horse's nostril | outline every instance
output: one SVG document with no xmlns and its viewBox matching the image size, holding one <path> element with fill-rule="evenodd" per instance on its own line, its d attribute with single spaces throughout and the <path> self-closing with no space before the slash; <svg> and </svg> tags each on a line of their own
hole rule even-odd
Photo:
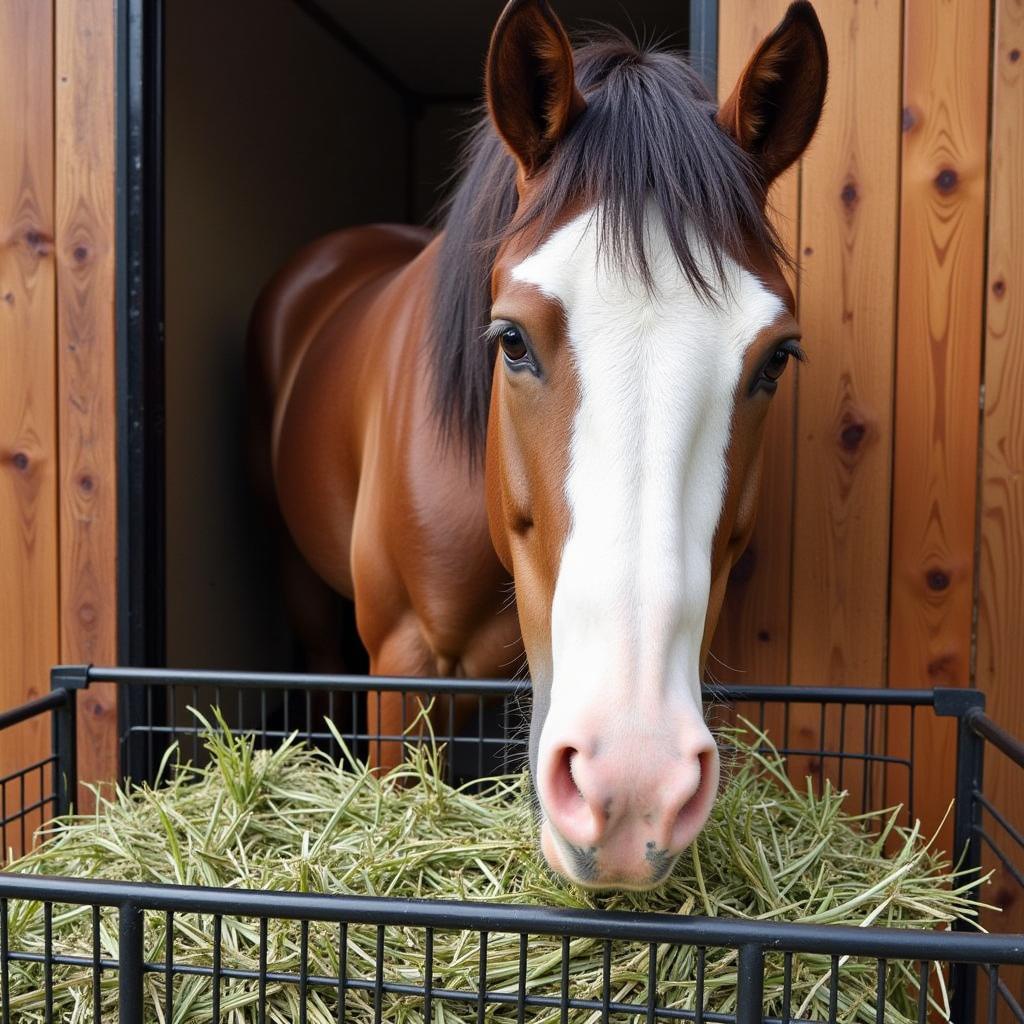
<svg viewBox="0 0 1024 1024">
<path fill-rule="evenodd" d="M 578 782 L 574 768 L 578 752 L 574 750 L 569 753 L 568 762 L 568 773 L 578 796 L 580 800 L 585 800 L 582 790 Z"/>
<path fill-rule="evenodd" d="M 691 843 L 706 820 L 717 790 L 719 772 L 717 750 L 713 749 L 700 752 L 697 756 L 698 773 L 695 785 L 689 794 L 684 797 L 676 813 L 671 832 L 671 845 L 677 851 L 683 849 Z"/>
<path fill-rule="evenodd" d="M 560 752 L 557 761 L 555 773 L 556 797 L 560 802 L 576 800 L 585 802 L 585 798 L 577 780 L 574 767 L 578 752 L 575 748 L 567 747 Z"/>
<path fill-rule="evenodd" d="M 575 846 L 589 847 L 598 841 L 602 826 L 593 804 L 595 794 L 590 792 L 593 781 L 588 779 L 586 757 L 575 747 L 567 745 L 553 752 L 548 768 L 541 782 L 541 798 L 546 812 L 563 838 Z"/>
</svg>

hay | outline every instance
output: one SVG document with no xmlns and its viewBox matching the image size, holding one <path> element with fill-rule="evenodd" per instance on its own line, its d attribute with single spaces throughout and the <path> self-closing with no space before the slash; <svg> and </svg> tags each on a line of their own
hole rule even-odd
<svg viewBox="0 0 1024 1024">
<path fill-rule="evenodd" d="M 167 781 L 156 788 L 137 787 L 100 800 L 95 814 L 58 820 L 41 846 L 8 869 L 16 872 L 211 886 L 473 900 L 840 924 L 935 928 L 976 916 L 966 893 L 972 880 L 956 875 L 918 830 L 897 827 L 898 809 L 881 816 L 852 816 L 832 786 L 795 788 L 767 738 L 750 727 L 727 738 L 738 750 L 709 825 L 657 893 L 591 894 L 551 876 L 540 862 L 524 776 L 490 780 L 480 794 L 441 782 L 443 753 L 429 744 L 411 750 L 409 762 L 382 780 L 349 757 L 344 765 L 292 738 L 274 751 L 255 751 L 251 739 L 212 729 L 204 738 L 210 762 L 203 768 L 166 767 Z M 434 938 L 434 987 L 476 991 L 478 935 L 438 930 Z M 831 962 L 824 956 L 803 955 L 793 958 L 792 1011 L 798 1018 L 827 1019 Z M 663 945 L 658 956 L 658 1001 L 663 1006 L 693 1008 L 697 950 Z M 875 1021 L 875 961 L 843 960 L 840 968 L 839 1021 Z M 421 985 L 425 971 L 422 930 L 386 928 L 385 980 Z M 616 942 L 612 968 L 612 999 L 646 1002 L 647 946 Z M 57 1019 L 91 1021 L 90 969 L 60 965 L 54 969 Z M 529 937 L 527 992 L 558 995 L 562 960 L 561 938 Z M 736 954 L 709 947 L 704 984 L 705 1010 L 728 1013 L 735 1009 Z M 210 965 L 213 923 L 209 915 L 175 915 L 175 963 Z M 54 951 L 90 956 L 91 908 L 56 905 L 53 912 Z M 43 1020 L 42 971 L 38 964 L 10 964 L 11 1009 L 20 1021 Z M 576 938 L 570 942 L 572 996 L 601 998 L 602 944 Z M 258 966 L 258 922 L 223 918 L 223 967 L 253 970 Z M 916 1019 L 916 964 L 889 964 L 885 1021 L 896 1024 Z M 519 936 L 495 933 L 488 938 L 488 988 L 516 991 L 519 967 Z M 210 979 L 180 976 L 175 982 L 175 1023 L 211 1020 Z M 43 950 L 43 913 L 39 903 L 10 901 L 10 948 Z M 273 919 L 268 925 L 270 971 L 299 971 L 299 925 Z M 308 934 L 310 974 L 338 976 L 337 927 L 313 923 Z M 222 980 L 222 1018 L 239 1024 L 256 1020 L 256 981 Z M 348 975 L 374 978 L 375 928 L 352 925 L 348 931 Z M 298 1019 L 297 985 L 269 983 L 266 1021 L 284 1024 Z M 422 1022 L 422 998 L 385 995 L 385 1022 Z M 782 957 L 768 956 L 765 983 L 766 1014 L 779 1015 L 782 1004 Z M 307 1014 L 311 1024 L 337 1020 L 335 993 L 311 986 Z M 146 914 L 145 958 L 163 961 L 165 917 Z M 373 1020 L 373 993 L 349 990 L 347 1020 Z M 162 1021 L 163 977 L 147 974 L 147 1020 Z M 117 972 L 106 971 L 102 981 L 103 1020 L 117 1019 Z M 113 911 L 101 914 L 102 956 L 117 957 L 117 922 Z M 434 1021 L 475 1020 L 474 1004 L 435 1005 Z M 940 979 L 929 995 L 936 1014 L 948 1020 L 946 990 Z M 491 1005 L 487 1021 L 514 1021 L 516 1008 Z M 527 1020 L 559 1020 L 558 1010 L 529 1009 Z M 600 1015 L 574 1010 L 571 1021 L 596 1021 Z"/>
</svg>

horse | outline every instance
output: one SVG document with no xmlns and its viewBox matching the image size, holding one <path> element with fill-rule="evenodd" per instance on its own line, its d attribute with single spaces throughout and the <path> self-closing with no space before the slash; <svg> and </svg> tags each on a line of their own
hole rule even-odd
<svg viewBox="0 0 1024 1024">
<path fill-rule="evenodd" d="M 540 849 L 550 868 L 583 886 L 646 889 L 661 883 L 706 822 L 718 789 L 719 755 L 702 710 L 700 683 L 730 570 L 748 543 L 755 518 L 765 417 L 781 374 L 804 350 L 784 272 L 788 258 L 768 217 L 768 188 L 811 142 L 824 104 L 828 62 L 824 36 L 811 4 L 797 1 L 753 53 L 729 98 L 719 108 L 685 58 L 660 46 L 636 44 L 609 29 L 574 45 L 547 0 L 510 0 L 494 26 L 485 67 L 485 103 L 438 233 L 411 226 L 375 225 L 337 231 L 300 250 L 267 285 L 253 311 L 248 343 L 254 463 L 289 535 L 286 586 L 312 649 L 322 651 L 333 625 L 322 596 L 332 590 L 354 601 L 357 628 L 375 675 L 499 677 L 524 653 L 532 686 L 529 765 L 538 810 Z M 383 694 L 370 726 L 393 736 L 406 709 L 399 696 Z"/>
</svg>

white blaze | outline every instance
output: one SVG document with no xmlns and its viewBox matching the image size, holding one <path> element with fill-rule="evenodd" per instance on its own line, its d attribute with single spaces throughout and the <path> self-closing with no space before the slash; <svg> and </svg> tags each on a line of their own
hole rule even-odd
<svg viewBox="0 0 1024 1024">
<path fill-rule="evenodd" d="M 711 548 L 724 498 L 730 423 L 746 348 L 784 310 L 780 299 L 750 273 L 726 258 L 728 286 L 718 305 L 704 302 L 687 282 L 673 254 L 659 214 L 648 209 L 647 247 L 655 288 L 649 292 L 634 271 L 626 272 L 597 249 L 597 217 L 585 213 L 564 227 L 512 271 L 516 279 L 531 283 L 564 306 L 570 345 L 579 380 L 580 403 L 573 428 L 566 494 L 571 520 L 552 603 L 552 701 L 545 730 L 555 729 L 587 707 L 604 719 L 615 717 L 614 729 L 655 736 L 663 711 L 681 701 L 699 705 L 699 656 L 709 595 Z"/>
</svg>

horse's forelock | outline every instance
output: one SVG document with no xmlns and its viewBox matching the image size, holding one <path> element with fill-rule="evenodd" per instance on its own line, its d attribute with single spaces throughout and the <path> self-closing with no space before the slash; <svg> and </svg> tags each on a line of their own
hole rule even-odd
<svg viewBox="0 0 1024 1024">
<path fill-rule="evenodd" d="M 649 285 L 652 274 L 644 235 L 648 203 L 657 206 L 674 255 L 692 288 L 707 301 L 713 301 L 723 281 L 723 253 L 743 263 L 749 246 L 783 262 L 787 257 L 764 214 L 761 184 L 748 157 L 714 121 L 716 107 L 695 71 L 680 55 L 657 47 L 636 45 L 619 33 L 608 30 L 593 36 L 574 51 L 577 83 L 588 104 L 532 185 L 529 209 L 517 213 L 516 165 L 484 113 L 470 133 L 459 171 L 459 182 L 443 212 L 444 237 L 439 256 L 432 308 L 432 351 L 436 410 L 445 438 L 464 447 L 469 457 L 480 460 L 484 448 L 494 352 L 481 338 L 489 320 L 491 269 L 502 242 L 528 227 L 545 236 L 573 205 L 590 204 L 598 210 L 601 246 L 611 258 L 631 267 Z M 701 258 L 701 249 L 712 254 L 711 264 Z"/>
</svg>

